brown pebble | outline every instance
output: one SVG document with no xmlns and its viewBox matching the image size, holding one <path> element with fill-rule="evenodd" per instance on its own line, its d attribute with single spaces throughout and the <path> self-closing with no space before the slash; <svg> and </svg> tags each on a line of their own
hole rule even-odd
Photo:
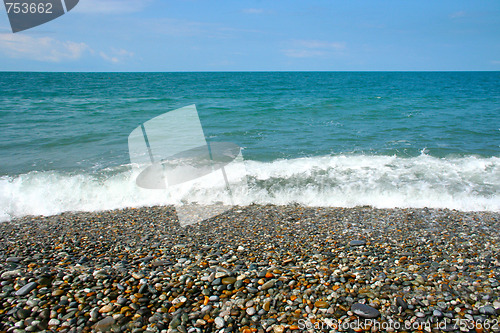
<svg viewBox="0 0 500 333">
<path fill-rule="evenodd" d="M 232 283 L 236 282 L 236 278 L 232 277 L 226 277 L 222 279 L 222 284 L 225 285 L 234 284 Z"/>
<path fill-rule="evenodd" d="M 107 313 L 111 311 L 112 311 L 113 307 L 113 305 L 109 304 L 104 306 L 99 309 L 99 313 Z"/>
<path fill-rule="evenodd" d="M 314 304 L 315 307 L 320 308 L 327 308 L 329 304 L 325 301 L 316 301 Z"/>
<path fill-rule="evenodd" d="M 56 291 L 55 289 L 52 293 L 52 296 L 60 296 L 64 294 L 65 292 L 64 290 L 58 289 Z"/>
</svg>

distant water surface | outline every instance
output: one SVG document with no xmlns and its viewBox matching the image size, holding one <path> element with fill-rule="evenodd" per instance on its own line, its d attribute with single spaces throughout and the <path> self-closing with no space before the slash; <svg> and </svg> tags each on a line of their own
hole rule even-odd
<svg viewBox="0 0 500 333">
<path fill-rule="evenodd" d="M 134 184 L 134 172 L 129 166 L 127 137 L 139 124 L 165 112 L 196 103 L 207 140 L 233 142 L 243 147 L 249 192 L 235 199 L 238 204 L 263 203 L 332 206 L 372 205 L 378 207 L 440 207 L 467 210 L 500 210 L 500 72 L 278 72 L 246 73 L 17 73 L 0 73 L 0 220 L 28 214 L 54 214 L 62 211 L 107 209 L 189 201 L 210 202 L 212 196 L 194 191 L 180 197 L 139 189 Z"/>
</svg>

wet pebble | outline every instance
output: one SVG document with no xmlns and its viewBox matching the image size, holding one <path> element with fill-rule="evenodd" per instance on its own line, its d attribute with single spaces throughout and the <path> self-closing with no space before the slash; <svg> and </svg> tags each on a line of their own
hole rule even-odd
<svg viewBox="0 0 500 333">
<path fill-rule="evenodd" d="M 351 307 L 351 311 L 355 314 L 363 318 L 371 319 L 376 318 L 380 316 L 380 312 L 376 309 L 371 306 L 364 304 L 358 303 L 354 303 Z"/>
<path fill-rule="evenodd" d="M 36 282 L 31 282 L 20 288 L 17 292 L 16 290 L 16 295 L 19 296 L 24 296 L 28 294 L 33 290 L 36 288 L 37 284 Z"/>
</svg>

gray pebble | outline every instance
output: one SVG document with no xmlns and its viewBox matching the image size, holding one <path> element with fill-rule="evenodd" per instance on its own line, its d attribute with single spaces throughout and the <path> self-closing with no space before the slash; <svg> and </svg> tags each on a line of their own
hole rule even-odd
<svg viewBox="0 0 500 333">
<path fill-rule="evenodd" d="M 262 290 L 266 290 L 271 288 L 275 285 L 276 281 L 276 279 L 272 279 L 264 283 L 261 287 Z"/>
<path fill-rule="evenodd" d="M 105 318 L 96 323 L 97 324 L 93 328 L 97 331 L 105 331 L 109 329 L 115 322 L 115 320 L 113 317 L 109 316 Z"/>
<path fill-rule="evenodd" d="M 220 329 L 224 327 L 225 326 L 225 322 L 223 318 L 219 317 L 216 317 L 214 321 L 215 325 L 216 325 L 217 329 Z"/>
<path fill-rule="evenodd" d="M 433 316 L 438 317 L 436 318 L 440 318 L 443 317 L 443 313 L 439 310 L 438 311 L 437 309 L 433 311 Z"/>
<path fill-rule="evenodd" d="M 496 311 L 493 307 L 488 305 L 489 306 L 484 306 L 479 309 L 479 311 L 481 314 L 493 316 L 494 315 L 496 315 Z"/>
<path fill-rule="evenodd" d="M 36 288 L 37 284 L 36 282 L 30 282 L 17 291 L 16 294 L 18 296 L 24 296 L 28 294 L 34 289 Z"/>
<path fill-rule="evenodd" d="M 371 319 L 380 316 L 380 312 L 376 309 L 366 304 L 356 303 L 354 303 L 351 307 L 351 311 L 355 314 L 363 318 Z"/>
<path fill-rule="evenodd" d="M 252 316 L 256 313 L 256 309 L 254 307 L 250 307 L 246 309 L 246 313 L 251 316 Z"/>
</svg>

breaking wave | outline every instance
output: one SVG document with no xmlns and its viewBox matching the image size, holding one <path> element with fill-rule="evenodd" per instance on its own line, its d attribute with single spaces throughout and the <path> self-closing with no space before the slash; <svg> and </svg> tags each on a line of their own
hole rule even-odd
<svg viewBox="0 0 500 333">
<path fill-rule="evenodd" d="M 351 207 L 362 205 L 368 205 L 379 208 L 406 207 L 447 208 L 468 211 L 500 211 L 500 157 L 483 158 L 474 156 L 447 158 L 438 158 L 423 154 L 417 157 L 407 158 L 392 156 L 344 155 L 301 158 L 269 162 L 247 161 L 227 167 L 231 196 L 225 189 L 223 178 L 215 177 L 216 172 L 196 182 L 163 190 L 148 190 L 140 188 L 134 182 L 141 169 L 130 165 L 126 165 L 91 173 L 65 173 L 58 171 L 35 171 L 15 176 L 4 176 L 0 178 L 0 222 L 28 215 L 52 215 L 67 211 L 93 211 L 157 205 L 192 203 L 208 204 L 219 203 L 245 205 L 254 203 L 264 204 Z"/>
</svg>

